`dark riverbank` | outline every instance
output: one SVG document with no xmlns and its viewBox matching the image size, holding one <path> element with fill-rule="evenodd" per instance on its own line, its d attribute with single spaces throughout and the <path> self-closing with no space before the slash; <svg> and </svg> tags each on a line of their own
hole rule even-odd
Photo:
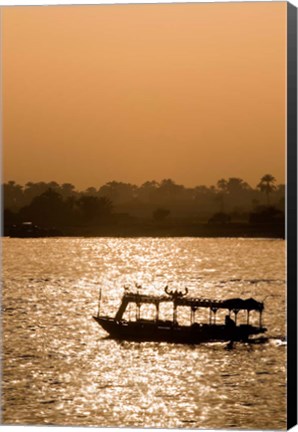
<svg viewBox="0 0 298 432">
<path fill-rule="evenodd" d="M 263 238 L 285 238 L 284 188 L 273 187 L 267 195 L 265 204 L 262 190 L 249 188 L 241 179 L 230 178 L 228 182 L 220 180 L 217 187 L 201 187 L 189 189 L 168 179 L 158 184 L 154 182 L 141 187 L 112 182 L 100 189 L 90 188 L 84 192 L 79 192 L 69 185 L 48 184 L 30 185 L 22 189 L 13 183 L 5 186 L 5 198 L 3 215 L 5 236 L 30 238 L 66 236 L 111 237 L 240 237 Z"/>
<path fill-rule="evenodd" d="M 232 223 L 223 224 L 197 223 L 182 224 L 176 223 L 153 224 L 149 222 L 134 224 L 106 224 L 99 226 L 75 226 L 64 227 L 59 230 L 52 229 L 50 230 L 43 229 L 27 232 L 20 230 L 12 230 L 7 227 L 4 231 L 4 236 L 29 238 L 36 237 L 58 237 L 56 236 L 77 237 L 222 237 L 271 238 L 285 238 L 285 230 L 283 224 L 264 224 Z"/>
</svg>

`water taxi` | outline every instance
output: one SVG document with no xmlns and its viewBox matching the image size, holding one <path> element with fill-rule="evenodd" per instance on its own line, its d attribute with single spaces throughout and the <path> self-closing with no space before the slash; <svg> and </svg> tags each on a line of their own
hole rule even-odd
<svg viewBox="0 0 298 432">
<path fill-rule="evenodd" d="M 98 314 L 92 318 L 114 339 L 132 341 L 152 341 L 176 343 L 197 344 L 204 342 L 227 341 L 231 342 L 238 341 L 248 342 L 252 336 L 261 334 L 267 331 L 262 322 L 262 316 L 264 309 L 264 303 L 251 298 L 247 299 L 233 298 L 222 300 L 214 300 L 203 298 L 188 297 L 188 288 L 184 292 L 176 290 L 170 290 L 165 286 L 165 294 L 157 296 L 143 294 L 139 292 L 133 292 L 125 289 L 119 309 L 114 317 L 100 315 L 100 308 L 101 290 L 99 297 Z M 181 306 L 189 307 L 190 313 L 190 321 L 187 325 L 179 323 L 177 317 L 177 309 Z M 160 319 L 160 307 L 161 303 L 172 303 L 172 320 Z M 154 305 L 156 313 L 154 319 L 146 319 L 141 317 L 141 307 L 146 304 Z M 135 305 L 136 313 L 134 320 L 124 319 L 125 312 L 131 303 Z M 196 322 L 201 310 L 208 308 L 208 319 L 206 323 Z M 245 323 L 237 324 L 237 317 L 240 311 L 245 311 Z M 217 322 L 217 313 L 221 310 L 225 310 L 224 322 Z M 255 318 L 254 323 L 249 322 L 252 310 L 257 312 L 257 324 Z"/>
</svg>

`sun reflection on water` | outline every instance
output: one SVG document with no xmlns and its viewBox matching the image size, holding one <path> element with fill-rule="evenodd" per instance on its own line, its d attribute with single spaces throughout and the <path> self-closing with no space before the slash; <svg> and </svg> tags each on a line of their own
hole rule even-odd
<svg viewBox="0 0 298 432">
<path fill-rule="evenodd" d="M 3 420 L 5 424 L 41 424 L 113 427 L 205 428 L 281 429 L 285 427 L 285 346 L 282 342 L 285 334 L 284 323 L 284 241 L 233 239 L 172 239 L 138 238 L 62 239 L 4 239 L 3 336 Z M 226 298 L 239 296 L 239 290 L 247 296 L 260 300 L 273 293 L 266 301 L 264 320 L 269 330 L 270 341 L 267 345 L 251 346 L 238 343 L 236 349 L 229 351 L 220 343 L 185 346 L 175 344 L 118 342 L 110 339 L 91 317 L 97 312 L 98 288 L 102 288 L 101 313 L 114 316 L 119 305 L 125 284 L 136 290 L 136 283 L 142 285 L 142 292 L 149 294 L 162 294 L 165 286 L 181 290 L 188 287 L 190 295 L 214 298 Z M 189 322 L 189 312 L 182 306 L 179 310 L 179 320 Z M 143 307 L 144 316 L 152 316 L 156 311 Z M 171 319 L 172 311 L 167 304 L 163 314 Z M 131 316 L 136 313 L 132 307 Z"/>
</svg>

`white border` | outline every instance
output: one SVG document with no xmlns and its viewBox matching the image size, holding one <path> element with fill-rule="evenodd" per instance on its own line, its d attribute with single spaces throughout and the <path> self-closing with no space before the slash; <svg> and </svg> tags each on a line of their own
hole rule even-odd
<svg viewBox="0 0 298 432">
<path fill-rule="evenodd" d="M 168 3 L 218 3 L 222 2 L 226 3 L 235 2 L 287 2 L 284 0 L 262 0 L 258 1 L 254 0 L 246 0 L 242 1 L 236 0 L 176 0 L 114 0 L 88 0 L 84 1 L 80 0 L 49 0 L 45 1 L 41 0 L 31 0 L 27 1 L 23 0 L 0 0 L 0 6 L 35 6 L 42 5 L 46 6 L 57 5 L 81 5 L 122 4 L 145 4 Z M 291 0 L 289 3 L 293 4 L 294 6 L 298 7 L 298 0 Z"/>
</svg>

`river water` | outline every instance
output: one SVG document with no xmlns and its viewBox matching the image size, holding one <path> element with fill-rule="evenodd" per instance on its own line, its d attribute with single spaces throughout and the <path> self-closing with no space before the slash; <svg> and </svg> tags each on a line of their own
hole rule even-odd
<svg viewBox="0 0 298 432">
<path fill-rule="evenodd" d="M 69 238 L 18 239 L 3 238 L 2 338 L 2 423 L 8 425 L 41 425 L 156 428 L 255 429 L 286 429 L 286 381 L 285 310 L 285 242 L 281 240 L 254 239 L 150 238 Z M 210 343 L 193 346 L 162 343 L 144 343 L 119 342 L 106 338 L 106 334 L 91 317 L 97 313 L 98 288 L 102 287 L 101 313 L 114 315 L 120 303 L 124 285 L 129 284 L 133 289 L 135 283 L 142 284 L 143 293 L 162 294 L 166 284 L 172 289 L 188 287 L 189 295 L 215 299 L 234 297 L 265 299 L 264 323 L 268 330 L 269 342 L 256 345 L 236 343 L 234 349 L 227 351 L 225 343 Z M 181 310 L 178 319 L 186 320 L 185 311 Z M 162 312 L 166 318 L 171 312 L 166 309 Z"/>
</svg>

